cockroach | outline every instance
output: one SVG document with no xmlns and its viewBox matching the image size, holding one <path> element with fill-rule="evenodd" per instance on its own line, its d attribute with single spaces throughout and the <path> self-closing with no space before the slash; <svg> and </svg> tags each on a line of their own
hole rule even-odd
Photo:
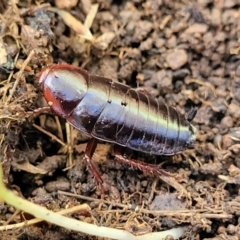
<svg viewBox="0 0 240 240">
<path fill-rule="evenodd" d="M 117 160 L 126 164 L 157 175 L 166 173 L 164 170 L 152 165 L 139 161 L 128 159 L 124 156 L 122 149 L 124 147 L 149 154 L 158 155 L 173 155 L 179 153 L 188 148 L 192 147 L 196 137 L 196 131 L 194 126 L 190 123 L 196 114 L 196 110 L 191 111 L 187 119 L 174 108 L 158 101 L 150 96 L 147 92 L 132 88 L 128 86 L 104 77 L 93 75 L 81 68 L 65 64 L 54 65 L 44 68 L 39 75 L 39 82 L 43 95 L 53 112 L 65 119 L 70 125 L 92 137 L 86 146 L 85 156 L 88 166 L 93 173 L 98 182 L 102 183 L 101 177 L 95 169 L 91 162 L 92 157 L 97 145 L 97 139 L 115 144 L 115 156 Z"/>
</svg>

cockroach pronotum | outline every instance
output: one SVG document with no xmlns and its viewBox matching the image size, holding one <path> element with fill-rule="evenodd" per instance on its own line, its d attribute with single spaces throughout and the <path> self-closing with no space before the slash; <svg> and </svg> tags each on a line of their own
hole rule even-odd
<svg viewBox="0 0 240 240">
<path fill-rule="evenodd" d="M 164 170 L 152 165 L 139 161 L 127 159 L 123 154 L 122 148 L 124 147 L 154 155 L 173 155 L 181 152 L 187 148 L 192 147 L 195 140 L 195 127 L 190 123 L 197 111 L 193 110 L 189 115 L 187 119 L 173 108 L 150 97 L 148 93 L 141 90 L 136 90 L 107 78 L 89 74 L 86 70 L 66 64 L 60 64 L 47 67 L 42 70 L 39 77 L 39 82 L 44 96 L 52 111 L 66 120 L 70 125 L 92 137 L 86 146 L 85 156 L 88 165 L 98 182 L 102 184 L 102 179 L 91 163 L 91 159 L 96 148 L 98 139 L 113 143 L 115 144 L 114 153 L 117 160 L 124 163 L 156 175 L 166 173 Z"/>
</svg>

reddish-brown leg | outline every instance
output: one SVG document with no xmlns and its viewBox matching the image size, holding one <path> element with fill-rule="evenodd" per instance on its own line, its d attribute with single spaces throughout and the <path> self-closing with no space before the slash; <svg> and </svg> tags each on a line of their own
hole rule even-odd
<svg viewBox="0 0 240 240">
<path fill-rule="evenodd" d="M 91 162 L 94 153 L 97 146 L 97 140 L 94 138 L 93 138 L 88 141 L 85 151 L 85 159 L 87 163 L 87 166 L 90 172 L 92 173 L 96 180 L 98 184 L 102 185 L 103 183 L 103 181 L 100 175 L 92 163 L 92 160 Z"/>
<path fill-rule="evenodd" d="M 146 171 L 146 172 L 156 176 L 160 175 L 171 176 L 172 176 L 172 174 L 159 167 L 155 165 L 132 159 L 127 159 L 129 158 L 124 157 L 124 149 L 123 147 L 118 145 L 114 145 L 114 153 L 116 160 L 122 163 L 129 165 L 134 168 L 139 169 L 142 171 Z"/>
<path fill-rule="evenodd" d="M 34 115 L 32 116 L 37 117 L 39 114 L 49 112 L 51 111 L 51 109 L 48 105 L 48 107 L 43 107 L 35 109 L 32 111 L 25 112 L 29 115 L 27 116 L 31 116 Z"/>
</svg>

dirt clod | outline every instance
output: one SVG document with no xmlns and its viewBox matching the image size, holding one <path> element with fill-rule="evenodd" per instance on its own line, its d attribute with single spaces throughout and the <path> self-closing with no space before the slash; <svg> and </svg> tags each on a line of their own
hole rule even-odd
<svg viewBox="0 0 240 240">
<path fill-rule="evenodd" d="M 183 66 L 183 65 L 187 63 L 188 58 L 187 54 L 185 50 L 177 50 L 171 53 L 167 54 L 166 59 L 166 61 L 171 69 L 174 70 L 176 70 Z"/>
</svg>

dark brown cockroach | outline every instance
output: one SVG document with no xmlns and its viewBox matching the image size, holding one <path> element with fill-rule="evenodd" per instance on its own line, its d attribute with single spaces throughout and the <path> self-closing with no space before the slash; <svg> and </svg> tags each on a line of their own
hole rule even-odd
<svg viewBox="0 0 240 240">
<path fill-rule="evenodd" d="M 148 171 L 154 174 L 161 174 L 165 171 L 153 165 L 127 159 L 122 155 L 121 146 L 150 154 L 159 155 L 173 155 L 181 152 L 187 148 L 191 148 L 195 140 L 195 129 L 190 122 L 193 118 L 196 111 L 192 111 L 187 120 L 176 109 L 154 99 L 142 91 L 136 90 L 107 78 L 89 74 L 86 70 L 66 64 L 60 64 L 44 68 L 41 72 L 39 78 L 41 89 L 46 100 L 53 111 L 58 115 L 66 119 L 68 123 L 77 129 L 93 137 L 88 143 L 85 153 L 88 165 L 93 172 L 98 181 L 101 182 L 101 179 L 91 163 L 91 159 L 97 144 L 96 139 L 102 140 L 116 144 L 115 153 L 116 159 L 137 168 Z"/>
</svg>

